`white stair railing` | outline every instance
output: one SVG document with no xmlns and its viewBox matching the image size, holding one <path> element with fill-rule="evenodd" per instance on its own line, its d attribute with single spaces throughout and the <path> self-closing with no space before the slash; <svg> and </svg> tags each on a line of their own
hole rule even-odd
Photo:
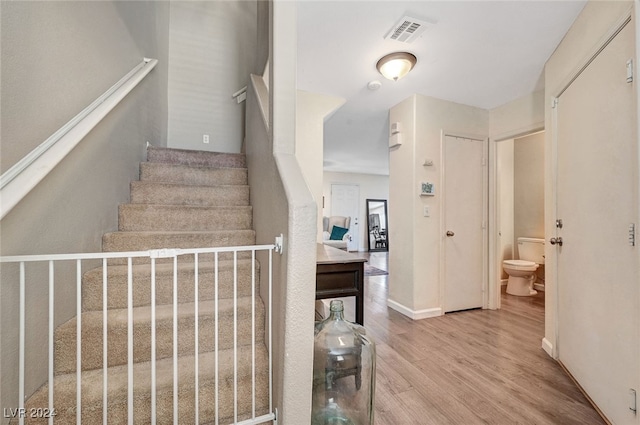
<svg viewBox="0 0 640 425">
<path fill-rule="evenodd" d="M 219 398 L 219 338 L 220 324 L 219 315 L 220 260 L 231 257 L 233 261 L 233 419 L 232 424 L 251 425 L 272 421 L 277 423 L 273 405 L 272 312 L 272 275 L 273 251 L 281 252 L 281 236 L 274 245 L 265 245 L 188 249 L 163 249 L 146 251 L 14 256 L 0 257 L 1 266 L 17 267 L 19 276 L 19 315 L 18 408 L 4 408 L 4 415 L 17 419 L 20 425 L 33 419 L 48 418 L 48 423 L 72 423 L 67 419 L 61 418 L 54 401 L 55 363 L 55 309 L 56 265 L 61 262 L 75 261 L 76 273 L 76 386 L 75 423 L 82 423 L 82 321 L 82 283 L 85 262 L 102 262 L 102 421 L 105 425 L 110 416 L 108 390 L 109 369 L 108 344 L 109 277 L 107 268 L 117 261 L 127 263 L 127 424 L 134 424 L 134 400 L 136 396 L 134 382 L 134 271 L 133 262 L 149 261 L 150 275 L 151 341 L 150 348 L 150 416 L 152 425 L 156 423 L 157 414 L 156 303 L 156 268 L 158 261 L 173 263 L 172 303 L 173 307 L 173 424 L 179 424 L 178 410 L 180 378 L 178 372 L 178 265 L 184 263 L 194 264 L 194 327 L 195 331 L 194 362 L 194 424 L 202 420 L 210 423 L 212 418 L 200 418 L 200 383 L 199 308 L 201 279 L 199 265 L 212 265 L 214 272 L 214 330 L 208 330 L 214 333 L 214 393 L 215 425 L 221 425 Z M 25 406 L 25 372 L 30 367 L 26 359 L 26 336 L 30 330 L 26 326 L 31 301 L 26 298 L 28 286 L 40 284 L 29 280 L 29 269 L 39 263 L 48 264 L 48 296 L 48 344 L 48 367 L 47 406 Z M 247 393 L 238 385 L 238 258 L 251 258 L 251 403 L 250 413 L 239 411 L 240 391 Z M 256 315 L 257 295 L 256 252 L 268 252 L 268 264 L 260 266 L 260 273 L 267 276 L 260 281 L 268 286 L 268 300 L 264 300 L 267 314 L 265 321 L 265 343 L 268 359 L 268 406 L 260 406 L 256 399 L 258 369 L 256 371 Z"/>
</svg>

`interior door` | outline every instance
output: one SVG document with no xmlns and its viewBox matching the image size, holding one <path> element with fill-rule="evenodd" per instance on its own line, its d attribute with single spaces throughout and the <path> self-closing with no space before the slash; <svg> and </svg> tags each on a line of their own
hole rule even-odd
<svg viewBox="0 0 640 425">
<path fill-rule="evenodd" d="M 630 226 L 638 217 L 637 160 L 635 89 L 626 79 L 626 62 L 633 57 L 633 28 L 629 23 L 597 56 L 559 97 L 555 110 L 557 122 L 557 182 L 557 221 L 556 237 L 550 240 L 557 248 L 558 322 L 558 345 L 559 359 L 612 423 L 623 424 L 637 423 L 630 406 L 630 388 L 638 389 L 640 358 L 638 340 L 639 300 L 638 251 L 630 242 Z"/>
<path fill-rule="evenodd" d="M 348 243 L 348 251 L 358 251 L 360 239 L 359 226 L 359 208 L 360 204 L 359 193 L 359 186 L 352 184 L 331 184 L 331 216 L 340 216 L 351 217 L 350 230 L 351 239 Z"/>
<path fill-rule="evenodd" d="M 448 136 L 444 138 L 444 221 L 445 227 L 444 242 L 444 311 L 448 312 L 483 307 L 483 288 L 485 280 L 484 260 L 486 252 L 485 230 L 482 226 L 486 219 L 485 189 L 487 178 L 483 161 L 486 145 L 484 141 Z"/>
</svg>

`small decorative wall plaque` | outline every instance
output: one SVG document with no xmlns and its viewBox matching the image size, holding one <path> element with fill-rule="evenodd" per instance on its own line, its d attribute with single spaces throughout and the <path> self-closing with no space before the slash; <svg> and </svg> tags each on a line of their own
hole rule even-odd
<svg viewBox="0 0 640 425">
<path fill-rule="evenodd" d="M 435 192 L 435 188 L 433 183 L 427 182 L 422 182 L 421 184 L 420 195 L 423 196 L 434 196 Z"/>
</svg>

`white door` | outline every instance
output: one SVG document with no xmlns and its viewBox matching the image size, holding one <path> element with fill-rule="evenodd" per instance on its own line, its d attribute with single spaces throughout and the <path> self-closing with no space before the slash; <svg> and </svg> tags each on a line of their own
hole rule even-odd
<svg viewBox="0 0 640 425">
<path fill-rule="evenodd" d="M 487 142 L 449 136 L 445 136 L 444 143 L 444 236 L 444 311 L 448 312 L 483 307 L 483 290 L 485 279 L 485 251 L 486 243 L 483 225 L 486 219 L 485 189 L 487 181 L 483 160 Z"/>
<path fill-rule="evenodd" d="M 351 217 L 350 230 L 351 240 L 348 244 L 348 251 L 358 251 L 360 242 L 359 221 L 359 208 L 360 204 L 359 193 L 359 186 L 351 184 L 331 184 L 331 216 L 340 216 Z"/>
<path fill-rule="evenodd" d="M 639 389 L 640 357 L 638 340 L 639 302 L 638 248 L 630 245 L 629 225 L 637 221 L 638 157 L 635 127 L 636 114 L 634 85 L 626 82 L 626 63 L 633 55 L 633 26 L 626 25 L 559 97 L 555 110 L 557 122 L 557 138 L 555 144 L 557 155 L 557 219 L 562 220 L 557 226 L 553 240 L 557 251 L 558 339 L 559 359 L 611 422 L 618 424 L 638 423 L 630 408 L 630 389 Z M 561 246 L 556 238 L 562 238 Z"/>
</svg>

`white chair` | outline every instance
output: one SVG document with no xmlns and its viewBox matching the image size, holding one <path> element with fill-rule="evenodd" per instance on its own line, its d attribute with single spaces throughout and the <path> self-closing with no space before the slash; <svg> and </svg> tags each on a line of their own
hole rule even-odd
<svg viewBox="0 0 640 425">
<path fill-rule="evenodd" d="M 343 250 L 347 250 L 348 242 L 351 241 L 351 235 L 347 232 L 341 235 L 339 239 L 335 238 L 343 232 L 338 229 L 334 232 L 334 226 L 348 230 L 350 225 L 350 217 L 336 216 L 332 216 L 330 217 L 323 217 L 323 244 Z M 334 239 L 330 238 L 333 233 L 334 235 Z"/>
</svg>

